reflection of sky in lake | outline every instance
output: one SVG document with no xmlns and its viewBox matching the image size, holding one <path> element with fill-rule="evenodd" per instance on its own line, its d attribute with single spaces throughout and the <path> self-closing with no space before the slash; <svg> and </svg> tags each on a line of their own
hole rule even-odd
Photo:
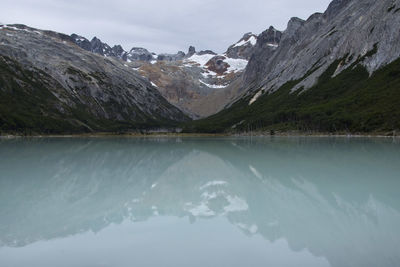
<svg viewBox="0 0 400 267">
<path fill-rule="evenodd" d="M 12 266 L 255 266 L 393 266 L 400 261 L 400 235 L 398 229 L 400 222 L 399 176 L 400 170 L 400 144 L 390 139 L 306 138 L 248 138 L 111 139 L 56 139 L 4 140 L 0 142 L 0 266 Z"/>
</svg>

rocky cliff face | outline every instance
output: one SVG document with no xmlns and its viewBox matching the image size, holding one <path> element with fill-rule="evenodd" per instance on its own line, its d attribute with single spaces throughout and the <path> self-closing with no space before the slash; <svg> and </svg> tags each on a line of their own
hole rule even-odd
<svg viewBox="0 0 400 267">
<path fill-rule="evenodd" d="M 260 37 L 244 77 L 244 86 L 252 92 L 261 90 L 265 93 L 275 91 L 288 81 L 303 79 L 292 89 L 295 91 L 301 88 L 306 89 L 311 88 L 334 61 L 342 60 L 334 74 L 336 76 L 362 58 L 362 65 L 366 67 L 370 74 L 396 59 L 400 56 L 400 37 L 398 33 L 400 26 L 400 2 L 391 0 L 374 1 L 370 0 L 359 1 L 351 0 L 334 0 L 329 6 L 325 14 L 317 13 L 311 16 L 305 21 L 298 18 L 293 18 L 289 21 L 287 29 L 276 40 L 276 46 L 270 49 L 264 45 L 269 42 Z M 271 28 L 260 36 L 271 39 L 275 31 Z M 370 51 L 375 51 L 372 56 L 367 58 L 363 57 Z"/>
<path fill-rule="evenodd" d="M 122 93 L 127 84 L 147 88 L 151 84 L 171 103 L 183 110 L 193 118 L 207 117 L 221 111 L 211 119 L 219 126 L 218 119 L 227 124 L 219 130 L 252 124 L 256 117 L 260 125 L 275 123 L 306 120 L 306 129 L 310 124 L 322 125 L 320 122 L 309 122 L 315 115 L 308 106 L 320 103 L 314 110 L 327 121 L 323 124 L 340 124 L 343 129 L 349 128 L 349 124 L 360 124 L 361 118 L 356 123 L 343 116 L 350 112 L 346 107 L 348 101 L 356 99 L 354 95 L 346 95 L 357 87 L 359 99 L 371 94 L 365 91 L 372 84 L 389 84 L 384 88 L 391 97 L 384 100 L 393 102 L 397 79 L 396 69 L 400 55 L 400 0 L 386 0 L 378 1 L 334 0 L 324 13 L 315 13 L 306 20 L 292 17 L 283 33 L 271 27 L 259 35 L 248 33 L 221 54 L 208 50 L 198 52 L 191 46 L 187 53 L 167 54 L 155 54 L 143 48 L 133 48 L 128 52 L 118 45 L 111 47 L 95 37 L 91 41 L 78 35 L 69 36 L 47 31 L 40 31 L 22 26 L 3 26 L 1 31 L 2 37 L 3 64 L 8 68 L 15 61 L 25 69 L 29 66 L 42 71 L 63 88 L 83 87 L 92 98 L 99 86 L 88 85 L 92 79 L 99 80 L 91 74 L 99 72 L 108 77 L 107 88 L 119 87 Z M 135 104 L 145 114 L 156 114 L 155 108 L 149 108 L 144 99 L 123 104 Z M 341 95 L 343 108 L 338 116 L 331 101 Z M 92 112 L 107 119 L 109 112 L 93 104 Z M 64 57 L 60 54 L 52 55 L 51 48 L 67 50 Z M 128 100 L 117 93 L 113 101 L 120 103 Z M 388 105 L 382 100 L 382 106 L 367 114 L 374 114 Z M 390 109 L 379 117 L 390 118 Z M 362 123 L 369 124 L 368 117 L 365 112 Z M 179 119 L 179 112 L 168 118 L 174 120 Z M 364 111 L 360 105 L 351 112 Z M 120 114 L 114 118 L 123 119 L 129 118 Z M 372 100 L 368 98 L 363 105 L 368 106 Z M 70 79 L 66 76 L 66 72 L 75 75 Z M 396 123 L 392 123 L 384 129 L 393 128 Z M 60 70 L 60 64 L 67 66 Z M 370 90 L 378 90 L 376 85 Z M 168 111 L 167 103 L 163 108 Z M 100 71 L 96 65 L 102 66 Z M 257 114 L 250 115 L 257 110 Z"/>
<path fill-rule="evenodd" d="M 109 57 L 113 57 L 121 59 L 125 61 L 127 61 L 127 54 L 120 45 L 115 45 L 115 46 L 111 48 L 108 44 L 104 43 L 99 39 L 95 37 L 90 41 L 84 37 L 74 34 L 72 34 L 71 37 L 73 42 L 74 42 L 80 47 L 87 51 L 95 53 L 104 56 Z"/>
<path fill-rule="evenodd" d="M 0 107 L 0 123 L 2 130 L 6 130 L 42 132 L 63 132 L 70 131 L 74 132 L 91 131 L 130 130 L 170 126 L 188 118 L 177 108 L 168 103 L 152 85 L 134 70 L 120 60 L 100 56 L 79 48 L 76 44 L 76 39 L 62 34 L 34 29 L 21 25 L 2 25 L 0 31 L 0 92 L 1 96 Z M 90 42 L 91 48 L 99 52 L 109 53 L 117 51 L 101 44 L 97 38 Z M 86 40 L 80 39 L 81 45 L 89 48 L 89 44 Z"/>
<path fill-rule="evenodd" d="M 179 107 L 193 118 L 205 117 L 213 114 L 220 110 L 231 98 L 219 96 L 219 94 L 226 95 L 223 91 L 241 76 L 247 65 L 248 61 L 248 56 L 255 48 L 257 36 L 250 33 L 229 48 L 226 53 L 218 54 L 210 50 L 205 50 L 197 52 L 195 48 L 191 46 L 187 54 L 180 52 L 174 55 L 164 54 L 158 55 L 157 60 L 142 62 L 136 62 L 136 67 L 142 75 L 150 80 L 158 89 L 165 98 L 175 105 Z M 227 93 L 233 96 L 238 96 L 237 92 L 232 90 Z"/>
<path fill-rule="evenodd" d="M 249 64 L 247 67 L 245 75 L 245 83 L 251 83 L 256 77 L 256 76 L 263 72 L 265 61 L 269 59 L 279 46 L 282 37 L 282 33 L 271 26 L 270 28 L 259 35 L 258 40 L 254 47 L 250 56 Z"/>
<path fill-rule="evenodd" d="M 129 52 L 126 57 L 128 62 L 137 61 L 149 62 L 155 59 L 155 55 L 154 55 L 147 50 L 148 49 L 143 48 L 133 47 Z"/>
<path fill-rule="evenodd" d="M 126 62 L 129 67 L 139 71 L 141 75 L 147 78 L 161 93 L 167 100 L 182 109 L 190 116 L 194 118 L 204 117 L 213 114 L 221 109 L 225 104 L 229 102 L 230 97 L 220 103 L 221 97 L 207 97 L 218 93 L 216 91 L 221 90 L 226 88 L 241 75 L 246 67 L 251 55 L 254 51 L 258 36 L 251 33 L 247 33 L 236 43 L 230 46 L 226 52 L 222 54 L 218 54 L 210 50 L 196 51 L 195 47 L 190 46 L 187 53 L 180 51 L 175 54 L 156 54 L 151 52 L 144 48 L 133 47 L 129 52 L 124 51 L 120 45 L 112 47 L 102 42 L 95 36 L 91 41 L 75 34 L 70 36 L 76 44 L 86 50 L 107 57 L 112 57 Z M 229 93 L 230 95 L 237 96 L 234 90 Z M 211 106 L 205 103 L 215 102 Z"/>
<path fill-rule="evenodd" d="M 380 1 L 334 0 L 324 13 L 315 13 L 306 20 L 291 18 L 286 29 L 282 34 L 271 27 L 259 36 L 252 55 L 244 73 L 241 77 L 224 90 L 224 94 L 230 96 L 230 101 L 224 110 L 208 119 L 197 123 L 199 131 L 243 131 L 251 129 L 273 129 L 309 131 L 350 132 L 366 132 L 375 131 L 391 133 L 400 127 L 399 91 L 400 77 L 398 70 L 400 63 L 400 0 L 384 0 Z"/>
<path fill-rule="evenodd" d="M 258 36 L 252 33 L 247 33 L 237 43 L 229 47 L 225 54 L 227 55 L 227 57 L 238 59 L 244 59 L 249 60 L 253 53 L 258 37 Z"/>
</svg>

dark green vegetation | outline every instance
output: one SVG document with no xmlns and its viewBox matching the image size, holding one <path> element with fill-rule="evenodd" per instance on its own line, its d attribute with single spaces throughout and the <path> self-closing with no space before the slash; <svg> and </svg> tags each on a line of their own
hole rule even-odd
<svg viewBox="0 0 400 267">
<path fill-rule="evenodd" d="M 122 120 L 108 119 L 93 113 L 90 106 L 82 104 L 78 99 L 70 99 L 71 103 L 63 103 L 49 90 L 56 91 L 61 95 L 65 94 L 65 88 L 50 76 L 44 72 L 35 68 L 29 69 L 24 68 L 17 62 L 7 57 L 0 56 L 0 133 L 6 133 L 11 134 L 15 133 L 28 135 L 41 134 L 71 134 L 93 132 L 111 132 L 116 133 L 120 132 L 137 131 L 144 129 L 150 129 L 160 127 L 172 127 L 176 126 L 176 122 L 164 120 L 161 118 L 151 118 L 133 106 L 130 112 L 138 115 L 134 118 L 123 118 Z M 110 103 L 104 103 L 104 107 L 108 110 L 116 111 L 120 108 L 118 103 L 108 102 Z M 69 68 L 69 72 L 77 71 L 71 68 Z"/>
<path fill-rule="evenodd" d="M 249 131 L 268 131 L 272 133 L 279 131 L 347 132 L 356 133 L 389 132 L 400 129 L 400 58 L 369 76 L 368 71 L 360 64 L 365 58 L 376 54 L 376 47 L 337 76 L 331 78 L 340 63 L 352 60 L 352 55 L 336 61 L 321 75 L 315 86 L 307 90 L 300 89 L 295 92 L 291 91 L 297 84 L 318 69 L 318 64 L 313 65 L 303 78 L 288 82 L 275 92 L 263 95 L 253 105 L 248 105 L 252 95 L 240 100 L 221 112 L 206 119 L 190 122 L 183 126 L 185 133 L 239 133 Z M 134 107 L 132 112 L 139 115 L 135 118 L 125 117 L 121 120 L 107 119 L 93 113 L 91 105 L 84 105 L 77 101 L 70 103 L 62 103 L 50 90 L 58 92 L 62 95 L 65 90 L 57 81 L 43 71 L 36 69 L 24 69 L 21 65 L 7 57 L 0 57 L 0 133 L 14 133 L 30 135 L 39 134 L 73 134 L 95 132 L 139 132 L 144 129 L 154 129 L 160 127 L 172 128 L 177 126 L 177 122 L 166 121 L 161 118 L 150 118 Z M 73 68 L 68 68 L 67 72 L 82 80 L 96 79 L 100 84 L 104 80 L 103 73 L 84 74 Z M 118 104 L 111 101 L 103 104 L 106 109 L 116 111 L 120 108 Z M 78 91 L 85 88 L 74 88 Z"/>
<path fill-rule="evenodd" d="M 252 96 L 240 100 L 228 108 L 215 115 L 205 119 L 193 122 L 185 128 L 185 132 L 203 132 L 207 133 L 257 131 L 287 131 L 344 132 L 358 133 L 387 132 L 400 129 L 400 58 L 374 73 L 370 77 L 368 72 L 360 63 L 366 58 L 376 53 L 376 45 L 375 48 L 337 76 L 332 78 L 334 72 L 342 60 L 336 60 L 321 76 L 317 84 L 308 90 L 301 90 L 291 93 L 291 89 L 303 79 L 288 82 L 275 92 L 263 95 L 253 104 L 249 106 L 248 104 Z M 346 58 L 350 60 L 351 56 Z"/>
</svg>

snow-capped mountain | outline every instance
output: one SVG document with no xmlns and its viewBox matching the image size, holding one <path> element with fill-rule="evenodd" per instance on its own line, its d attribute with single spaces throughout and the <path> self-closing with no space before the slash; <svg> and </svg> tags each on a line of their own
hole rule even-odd
<svg viewBox="0 0 400 267">
<path fill-rule="evenodd" d="M 399 73 L 400 59 L 400 0 L 362 0 L 333 0 L 324 13 L 315 13 L 305 20 L 294 17 L 288 22 L 287 29 L 281 33 L 271 27 L 259 36 L 244 74 L 227 89 L 239 97 L 229 99 L 223 111 L 204 122 L 197 123 L 194 130 L 199 132 L 210 131 L 232 131 L 242 132 L 248 129 L 266 131 L 285 131 L 289 130 L 327 132 L 377 132 L 393 136 L 400 127 L 399 91 L 400 77 Z M 219 99 L 227 99 L 226 94 Z M 220 105 L 225 104 L 219 100 Z"/>
<path fill-rule="evenodd" d="M 137 47 L 132 48 L 129 52 L 124 50 L 119 44 L 112 47 L 95 37 L 90 41 L 84 37 L 74 34 L 70 36 L 76 44 L 85 50 L 107 57 L 112 57 L 124 61 L 126 66 L 131 67 L 149 80 L 162 94 L 166 99 L 196 118 L 209 115 L 216 111 L 216 108 L 210 108 L 198 103 L 203 99 L 217 90 L 223 89 L 228 86 L 242 74 L 246 67 L 257 42 L 258 36 L 252 33 L 246 33 L 240 40 L 230 46 L 224 53 L 218 54 L 211 50 L 196 51 L 195 47 L 190 46 L 187 53 L 180 51 L 175 54 L 170 54 L 164 53 L 158 54 L 151 52 L 145 48 Z M 275 45 L 278 42 L 271 42 Z"/>
<path fill-rule="evenodd" d="M 255 46 L 257 42 L 258 36 L 252 33 L 247 33 L 237 43 L 229 47 L 227 51 L 226 50 L 226 55 L 230 58 L 240 59 L 244 59 L 249 60 L 253 52 Z"/>
<path fill-rule="evenodd" d="M 241 76 L 245 69 L 257 41 L 257 35 L 250 33 L 243 36 L 239 41 L 229 47 L 225 53 L 218 54 L 210 50 L 197 51 L 192 45 L 185 56 L 184 52 L 179 52 L 175 58 L 169 58 L 158 56 L 157 59 L 146 63 L 141 62 L 137 68 L 141 74 L 149 79 L 169 101 L 182 109 L 194 117 L 201 117 L 209 115 L 219 110 L 220 106 L 216 104 L 212 106 L 202 104 L 205 102 L 213 102 L 205 99 L 216 91 L 224 89 Z"/>
</svg>

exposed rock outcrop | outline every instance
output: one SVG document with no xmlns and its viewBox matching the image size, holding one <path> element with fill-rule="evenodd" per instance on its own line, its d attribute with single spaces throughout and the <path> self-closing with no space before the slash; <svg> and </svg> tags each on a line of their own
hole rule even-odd
<svg viewBox="0 0 400 267">
<path fill-rule="evenodd" d="M 238 59 L 244 59 L 249 60 L 254 51 L 254 48 L 256 44 L 258 37 L 257 35 L 250 33 L 246 33 L 237 43 L 229 47 L 225 54 L 229 57 L 231 58 Z"/>
<path fill-rule="evenodd" d="M 195 131 L 242 131 L 258 129 L 273 129 L 307 131 L 340 132 L 387 132 L 391 134 L 400 127 L 398 118 L 400 114 L 398 89 L 400 85 L 400 78 L 398 70 L 400 63 L 400 0 L 384 0 L 380 1 L 370 0 L 334 0 L 324 13 L 315 13 L 306 20 L 295 18 L 290 19 L 286 30 L 280 33 L 271 27 L 258 37 L 257 43 L 243 76 L 222 91 L 223 95 L 233 96 L 223 111 L 194 125 Z"/>
<path fill-rule="evenodd" d="M 133 47 L 127 55 L 127 60 L 130 61 L 142 61 L 149 62 L 155 59 L 153 54 L 148 51 L 147 49 L 143 48 Z"/>
<path fill-rule="evenodd" d="M 158 55 L 157 60 L 160 61 L 178 61 L 184 59 L 185 55 L 185 53 L 181 51 L 180 51 L 176 54 L 162 54 Z"/>
<path fill-rule="evenodd" d="M 223 56 L 216 56 L 212 58 L 206 63 L 207 69 L 218 74 L 218 75 L 222 75 L 227 71 L 230 66 L 227 62 L 223 61 L 227 58 Z"/>
<path fill-rule="evenodd" d="M 173 125 L 188 118 L 180 110 L 167 102 L 155 88 L 135 71 L 120 60 L 100 56 L 77 47 L 74 39 L 65 35 L 52 32 L 39 30 L 20 25 L 8 25 L 0 27 L 0 94 L 2 100 L 0 104 L 0 124 L 2 130 L 45 132 L 68 132 L 134 130 L 163 126 Z M 100 50 L 102 46 L 96 38 L 92 43 Z"/>
<path fill-rule="evenodd" d="M 400 26 L 400 19 L 399 14 L 394 7 L 400 7 L 400 1 L 386 0 L 379 1 L 369 0 L 362 1 L 350 0 L 334 0 L 323 14 L 317 13 L 311 16 L 305 21 L 298 18 L 293 18 L 289 21 L 287 29 L 282 33 L 279 46 L 269 49 L 258 43 L 244 76 L 244 86 L 252 93 L 256 90 L 267 92 L 276 90 L 289 81 L 303 79 L 293 90 L 301 88 L 307 89 L 314 85 L 320 77 L 335 60 L 344 60 L 334 75 L 336 75 L 350 66 L 369 52 L 373 50 L 373 56 L 363 59 L 362 63 L 367 69 L 371 73 L 388 64 L 400 56 L 400 37 L 398 33 Z M 260 36 L 271 36 L 273 31 L 269 30 Z"/>
<path fill-rule="evenodd" d="M 186 54 L 186 58 L 188 58 L 192 56 L 196 53 L 196 51 L 195 47 L 191 46 L 190 46 L 188 50 L 188 53 Z"/>
</svg>

